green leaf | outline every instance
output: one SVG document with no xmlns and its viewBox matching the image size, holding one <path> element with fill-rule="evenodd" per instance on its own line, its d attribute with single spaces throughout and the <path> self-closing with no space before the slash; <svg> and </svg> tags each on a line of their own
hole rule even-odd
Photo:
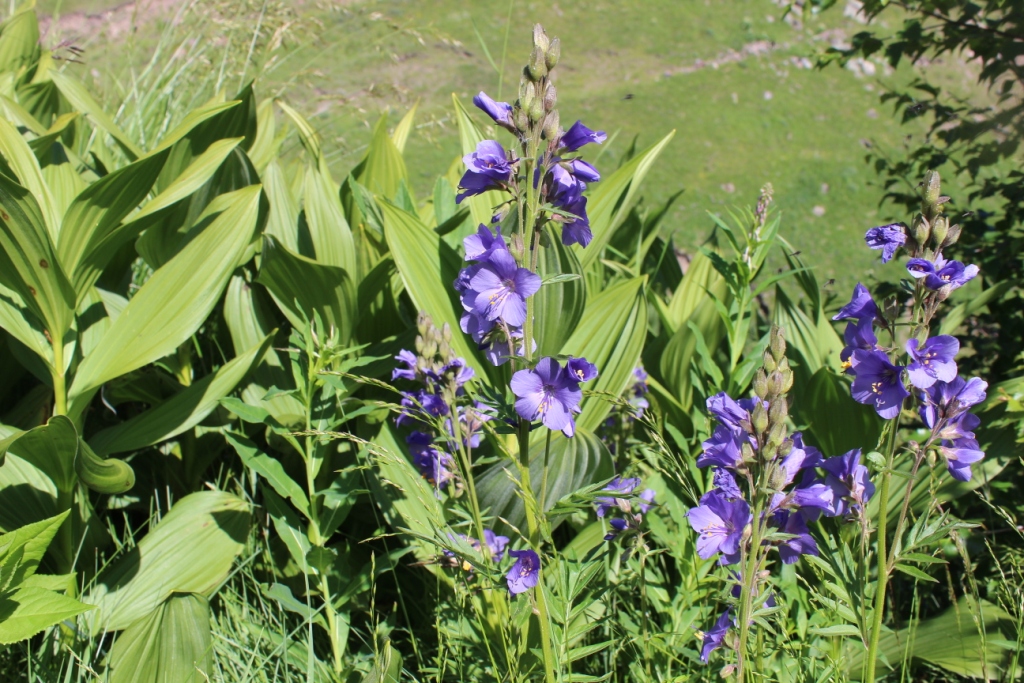
<svg viewBox="0 0 1024 683">
<path fill-rule="evenodd" d="M 580 263 L 585 270 L 600 257 L 602 251 L 610 240 L 615 230 L 624 220 L 637 196 L 640 185 L 656 159 L 675 134 L 674 130 L 662 139 L 636 156 L 598 184 L 595 190 L 590 193 L 587 212 L 593 236 L 592 242 L 580 252 Z"/>
<path fill-rule="evenodd" d="M 23 587 L 0 596 L 0 644 L 10 644 L 31 637 L 48 627 L 94 608 L 67 596 L 40 587 Z"/>
<path fill-rule="evenodd" d="M 801 420 L 807 423 L 811 439 L 825 454 L 840 454 L 856 448 L 870 449 L 876 445 L 884 424 L 872 407 L 859 404 L 852 399 L 848 383 L 827 367 L 821 367 L 811 378 L 805 389 L 797 392 L 800 398 L 794 402 L 794 407 Z"/>
<path fill-rule="evenodd" d="M 25 307 L 17 293 L 0 284 L 0 326 L 37 355 L 43 362 L 51 374 L 53 373 L 53 350 L 43 333 L 44 329 L 39 319 Z"/>
<path fill-rule="evenodd" d="M 279 149 L 284 138 L 276 134 L 276 121 L 273 108 L 273 100 L 268 98 L 259 103 L 257 110 L 257 133 L 248 151 L 249 156 L 253 164 L 261 174 L 277 155 Z"/>
<path fill-rule="evenodd" d="M 227 112 L 240 113 L 231 111 L 239 107 L 243 102 L 239 99 L 227 101 L 211 101 L 189 112 L 176 127 L 167 133 L 156 148 L 148 154 L 153 155 L 169 149 L 178 142 L 184 139 L 194 132 L 202 124 L 217 116 L 221 115 Z M 200 137 L 208 131 L 199 129 Z M 224 126 L 221 130 L 229 129 L 229 126 Z"/>
<path fill-rule="evenodd" d="M 66 416 L 58 415 L 49 419 L 46 424 L 9 437 L 0 442 L 0 456 L 9 451 L 35 466 L 49 476 L 59 491 L 70 492 L 76 483 L 75 462 L 78 451 L 78 435 L 73 423 Z"/>
<path fill-rule="evenodd" d="M 355 245 L 350 227 L 347 222 L 337 187 L 331 177 L 325 161 L 321 161 L 320 166 L 307 168 L 303 187 L 305 216 L 317 261 L 329 266 L 341 267 L 353 277 L 357 277 L 357 269 Z"/>
<path fill-rule="evenodd" d="M 356 322 L 357 305 L 355 288 L 349 275 L 343 268 L 323 264 L 291 252 L 271 237 L 264 236 L 263 258 L 257 282 L 267 287 L 281 310 L 295 329 L 305 328 L 305 320 L 312 320 L 315 312 L 319 313 L 326 324 L 338 331 L 340 340 L 347 342 L 350 338 Z"/>
<path fill-rule="evenodd" d="M 404 153 L 405 146 L 411 131 L 412 131 L 416 112 L 418 107 L 419 101 L 417 101 L 402 118 L 393 131 L 391 139 L 395 147 L 400 154 Z"/>
<path fill-rule="evenodd" d="M 82 83 L 66 72 L 51 70 L 49 76 L 65 98 L 70 102 L 73 108 L 89 117 L 95 125 L 113 137 L 130 161 L 134 161 L 144 154 L 114 122 L 112 118 L 102 109 Z"/>
<path fill-rule="evenodd" d="M 551 356 L 559 353 L 583 316 L 586 304 L 586 289 L 580 264 L 573 251 L 561 244 L 553 227 L 545 228 L 551 246 L 541 249 L 538 261 L 538 273 L 545 281 L 534 300 L 535 327 L 539 356 Z"/>
<path fill-rule="evenodd" d="M 120 630 L 152 612 L 174 593 L 196 593 L 208 596 L 227 576 L 235 557 L 245 548 L 250 518 L 249 504 L 230 494 L 217 491 L 204 491 L 181 498 L 171 509 L 130 552 L 120 557 L 100 575 L 85 600 L 97 606 L 98 610 L 93 621 L 93 630 Z"/>
<path fill-rule="evenodd" d="M 39 26 L 34 3 L 21 3 L 20 7 L 0 25 L 0 72 L 18 74 L 23 69 L 30 70 L 22 77 L 27 77 L 38 63 L 41 55 Z"/>
<path fill-rule="evenodd" d="M 373 193 L 382 195 L 390 199 L 394 199 L 402 182 L 409 183 L 407 170 L 401 153 L 387 132 L 387 117 L 385 113 L 379 120 L 374 130 L 361 171 L 356 179 Z"/>
<path fill-rule="evenodd" d="M 0 536 L 0 559 L 5 559 L 18 551 L 20 555 L 18 571 L 12 578 L 15 585 L 34 575 L 36 570 L 46 551 L 61 526 L 69 514 L 67 510 L 55 516 L 23 526 L 13 531 Z"/>
<path fill-rule="evenodd" d="M 362 683 L 401 683 L 402 658 L 399 652 L 391 645 L 390 641 L 385 641 L 376 658 L 372 670 L 362 679 Z"/>
<path fill-rule="evenodd" d="M 226 207 L 210 224 L 169 262 L 155 272 L 133 297 L 125 309 L 109 328 L 100 347 L 81 362 L 69 393 L 73 396 L 80 395 L 110 380 L 169 354 L 193 334 L 208 317 L 253 236 L 260 202 L 260 186 L 256 185 L 223 196 Z"/>
<path fill-rule="evenodd" d="M 289 499 L 302 514 L 309 518 L 309 501 L 301 486 L 288 475 L 279 461 L 260 451 L 258 447 L 251 441 L 243 436 L 232 432 L 225 432 L 225 438 L 234 448 L 245 465 L 261 476 L 283 498 Z"/>
<path fill-rule="evenodd" d="M 210 606 L 202 595 L 189 594 L 171 596 L 152 612 L 133 623 L 119 635 L 110 651 L 109 660 L 109 683 L 209 683 L 214 672 Z"/>
<path fill-rule="evenodd" d="M 134 486 L 135 476 L 133 469 L 126 462 L 112 458 L 105 459 L 98 456 L 84 440 L 80 440 L 78 456 L 75 462 L 76 472 L 81 482 L 97 493 L 108 494 L 116 494 L 126 492 Z"/>
<path fill-rule="evenodd" d="M 458 127 L 462 152 L 463 156 L 475 151 L 477 144 L 485 139 L 480 132 L 457 96 L 453 92 L 452 97 L 456 120 Z M 484 193 L 467 198 L 464 203 L 468 203 L 473 220 L 473 227 L 480 224 L 489 225 L 492 217 L 494 208 L 508 199 L 508 194 L 497 191 L 489 191 Z"/>
<path fill-rule="evenodd" d="M 948 310 L 942 320 L 939 331 L 940 335 L 952 335 L 969 316 L 975 314 L 1004 295 L 1014 284 L 1012 280 L 1005 280 L 988 288 L 969 301 L 961 303 Z"/>
<path fill-rule="evenodd" d="M 914 566 L 900 563 L 894 565 L 895 569 L 919 580 L 927 582 L 938 583 L 937 579 L 931 576 Z"/>
<path fill-rule="evenodd" d="M 461 305 L 452 286 L 462 264 L 460 257 L 416 216 L 385 200 L 380 203 L 385 223 L 385 237 L 406 290 L 418 310 L 426 312 L 440 330 L 445 323 L 453 330 L 452 344 L 458 354 L 474 367 L 478 377 L 486 377 L 485 367 L 475 349 L 471 348 L 466 336 L 460 333 Z"/>
<path fill-rule="evenodd" d="M 262 175 L 265 190 L 270 203 L 270 210 L 265 234 L 273 236 L 276 241 L 288 248 L 292 252 L 299 253 L 299 243 L 297 231 L 299 212 L 298 204 L 293 196 L 282 171 L 276 160 L 269 163 Z"/>
<path fill-rule="evenodd" d="M 53 242 L 57 241 L 60 225 L 60 218 L 53 198 L 45 180 L 37 158 L 24 138 L 12 124 L 5 119 L 0 118 L 0 151 L 17 177 L 20 184 L 31 192 L 41 210 L 47 233 Z"/>
<path fill-rule="evenodd" d="M 58 261 L 42 215 L 34 197 L 25 189 L 0 173 L 0 264 L 0 281 L 19 295 L 23 303 L 45 323 L 52 339 L 61 339 L 71 326 L 75 308 L 75 296 L 71 284 Z"/>
<path fill-rule="evenodd" d="M 298 132 L 303 146 L 309 155 L 311 155 L 318 163 L 322 155 L 320 138 L 314 127 L 303 117 L 295 110 L 288 105 L 282 100 L 274 100 L 281 109 L 291 120 Z"/>
<path fill-rule="evenodd" d="M 639 363 L 647 331 L 647 304 L 645 290 L 646 277 L 625 280 L 610 287 L 595 297 L 589 298 L 579 324 L 562 348 L 561 354 L 585 358 L 596 365 L 600 373 L 598 379 L 585 389 L 609 394 L 619 398 L 632 381 L 633 372 Z M 599 396 L 587 396 L 581 403 L 582 412 L 576 419 L 577 428 L 595 432 L 611 409 L 611 404 Z"/>
<path fill-rule="evenodd" d="M 810 631 L 813 635 L 832 637 L 836 636 L 860 638 L 862 635 L 859 629 L 852 625 L 843 624 L 820 628 L 811 628 Z"/>
<path fill-rule="evenodd" d="M 99 432 L 89 440 L 89 444 L 96 453 L 101 455 L 138 450 L 172 438 L 194 427 L 216 408 L 220 400 L 232 392 L 268 349 L 272 336 L 268 334 L 262 341 L 247 351 L 160 404 L 122 423 Z"/>
</svg>

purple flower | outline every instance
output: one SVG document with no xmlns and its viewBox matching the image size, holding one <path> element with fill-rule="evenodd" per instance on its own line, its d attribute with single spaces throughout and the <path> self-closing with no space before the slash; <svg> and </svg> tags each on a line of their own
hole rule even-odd
<svg viewBox="0 0 1024 683">
<path fill-rule="evenodd" d="M 864 237 L 869 248 L 882 250 L 882 262 L 886 263 L 892 259 L 897 249 L 905 244 L 906 236 L 902 226 L 897 223 L 869 229 Z"/>
<path fill-rule="evenodd" d="M 848 322 L 844 332 L 844 340 L 846 345 L 840 354 L 840 358 L 847 374 L 853 374 L 850 358 L 855 350 L 873 351 L 877 350 L 877 338 L 873 331 L 873 321 L 868 319 L 855 322 Z"/>
<path fill-rule="evenodd" d="M 575 426 L 572 414 L 580 411 L 579 404 L 582 398 L 582 393 L 577 382 L 552 358 L 546 357 L 540 360 L 534 370 L 518 370 L 511 379 L 511 389 L 516 397 L 515 408 L 521 418 L 531 421 L 540 418 L 545 427 L 554 430 L 561 430 L 567 437 L 573 437 Z"/>
<path fill-rule="evenodd" d="M 722 646 L 728 631 L 732 623 L 730 615 L 731 608 L 725 611 L 710 630 L 704 633 L 701 654 L 701 662 L 708 663 L 711 652 Z"/>
<path fill-rule="evenodd" d="M 497 102 L 481 91 L 473 99 L 473 104 L 486 113 L 499 125 L 510 130 L 514 130 L 514 124 L 512 118 L 512 106 L 505 102 Z"/>
<path fill-rule="evenodd" d="M 826 473 L 824 480 L 814 480 L 808 476 L 795 492 L 795 499 L 800 505 L 822 510 L 829 516 L 843 516 L 852 510 L 857 510 L 867 502 L 876 490 L 868 476 L 868 468 L 860 463 L 861 449 L 854 449 L 843 455 L 825 459 L 820 466 Z"/>
<path fill-rule="evenodd" d="M 560 164 L 555 164 L 551 169 L 547 178 L 548 192 L 548 199 L 554 206 L 565 207 L 575 204 L 581 197 L 586 187 L 585 183 L 578 179 Z"/>
<path fill-rule="evenodd" d="M 706 408 L 720 423 L 734 429 L 750 430 L 750 412 L 760 399 L 742 399 L 736 402 L 723 391 L 708 398 L 706 402 Z"/>
<path fill-rule="evenodd" d="M 690 525 L 699 535 L 697 542 L 698 555 L 703 559 L 707 559 L 717 553 L 722 553 L 720 563 L 725 565 L 738 563 L 740 556 L 740 547 L 745 527 L 752 520 L 748 504 L 741 499 L 728 500 L 725 494 L 718 490 L 713 490 L 702 496 L 699 506 L 690 510 L 688 516 Z"/>
<path fill-rule="evenodd" d="M 617 476 L 602 490 L 620 495 L 610 497 L 608 496 L 603 496 L 595 498 L 595 502 L 597 506 L 596 512 L 598 517 L 603 517 L 610 511 L 619 508 L 617 499 L 626 497 L 633 493 L 634 490 L 640 486 L 641 482 L 640 478 L 622 478 Z"/>
<path fill-rule="evenodd" d="M 784 474 L 781 483 L 776 488 L 781 489 L 793 482 L 800 471 L 820 466 L 823 461 L 823 456 L 817 448 L 803 444 L 802 432 L 797 432 L 792 435 L 793 447 L 781 462 L 781 470 Z"/>
<path fill-rule="evenodd" d="M 907 367 L 908 375 L 912 384 L 919 389 L 926 389 L 932 386 L 937 381 L 950 382 L 957 376 L 957 366 L 954 359 L 959 350 L 959 342 L 954 336 L 942 335 L 927 339 L 922 346 L 916 338 L 909 339 L 906 344 L 906 350 L 911 359 L 910 363 Z"/>
<path fill-rule="evenodd" d="M 594 166 L 580 159 L 575 159 L 567 162 L 569 173 L 579 180 L 587 183 L 600 181 L 600 174 Z"/>
<path fill-rule="evenodd" d="M 799 559 L 800 555 L 806 554 L 818 556 L 819 552 L 816 542 L 810 533 L 804 518 L 799 512 L 792 512 L 785 510 L 780 510 L 773 515 L 773 520 L 779 531 L 785 534 L 792 534 L 793 537 L 778 542 L 777 549 L 784 564 L 793 564 Z"/>
<path fill-rule="evenodd" d="M 642 514 L 647 514 L 649 510 L 655 504 L 656 490 L 648 488 L 643 491 L 639 496 L 642 502 L 638 503 Z"/>
<path fill-rule="evenodd" d="M 500 225 L 497 229 L 497 233 L 493 235 L 487 226 L 480 223 L 477 232 L 464 238 L 463 242 L 465 250 L 465 260 L 470 261 L 478 260 L 483 261 L 489 260 L 494 251 L 501 250 L 507 250 L 507 246 L 502 235 Z"/>
<path fill-rule="evenodd" d="M 959 288 L 975 277 L 980 269 L 975 265 L 966 266 L 958 261 L 947 261 L 939 255 L 933 263 L 925 259 L 917 258 L 910 259 L 907 263 L 907 269 L 912 277 L 919 278 L 925 278 L 925 286 L 931 290 L 938 290 L 944 287 L 949 287 L 949 291 Z"/>
<path fill-rule="evenodd" d="M 644 412 L 650 405 L 645 396 L 649 391 L 649 387 L 647 381 L 648 375 L 641 366 L 634 369 L 634 376 L 636 380 L 630 388 L 631 395 L 628 402 L 633 407 L 636 412 L 636 418 L 642 417 Z"/>
<path fill-rule="evenodd" d="M 851 364 L 855 377 L 851 388 L 854 399 L 863 404 L 874 406 L 878 414 L 884 419 L 893 419 L 899 414 L 903 401 L 910 394 L 902 384 L 901 376 L 902 368 L 890 363 L 886 354 L 880 351 L 866 351 L 857 349 L 851 354 Z"/>
<path fill-rule="evenodd" d="M 454 461 L 449 455 L 436 448 L 431 435 L 415 430 L 406 437 L 414 463 L 428 482 L 438 488 L 444 488 L 454 477 Z"/>
<path fill-rule="evenodd" d="M 509 541 L 508 537 L 497 535 L 490 529 L 484 529 L 484 538 L 485 542 L 492 555 L 492 560 L 496 563 L 502 559 L 506 547 Z"/>
<path fill-rule="evenodd" d="M 967 381 L 958 375 L 950 382 L 938 381 L 923 392 L 922 397 L 923 405 L 921 409 L 921 416 L 926 425 L 933 430 L 942 428 L 946 422 L 955 418 L 966 412 L 969 408 L 982 402 L 986 397 L 987 382 L 975 377 Z"/>
<path fill-rule="evenodd" d="M 510 253 L 504 250 L 497 250 L 492 252 L 488 261 L 482 263 L 469 282 L 469 288 L 462 293 L 462 301 L 465 308 L 489 321 L 501 320 L 508 325 L 518 327 L 524 323 L 526 316 L 526 304 L 525 299 L 535 293 L 541 286 L 541 278 L 527 269 L 518 267 Z"/>
<path fill-rule="evenodd" d="M 595 379 L 598 375 L 598 371 L 595 365 L 591 363 L 584 358 L 575 358 L 570 356 L 567 362 L 566 368 L 568 375 L 580 383 Z"/>
<path fill-rule="evenodd" d="M 392 373 L 392 380 L 405 379 L 414 381 L 418 379 L 418 357 L 413 352 L 403 349 L 394 357 L 398 362 L 406 364 L 407 368 L 396 367 Z"/>
<path fill-rule="evenodd" d="M 400 402 L 402 409 L 395 422 L 400 426 L 412 422 L 445 416 L 449 411 L 449 406 L 442 396 L 425 390 L 418 390 L 410 392 L 401 392 L 403 397 Z"/>
<path fill-rule="evenodd" d="M 579 218 L 573 219 L 564 216 L 561 237 L 563 245 L 568 246 L 579 244 L 584 248 L 589 245 L 593 237 L 586 211 L 587 197 L 581 196 L 570 204 L 560 207 Z"/>
<path fill-rule="evenodd" d="M 594 131 L 583 125 L 581 121 L 577 121 L 563 134 L 559 142 L 559 146 L 563 152 L 570 152 L 575 151 L 587 144 L 592 143 L 602 144 L 607 138 L 606 134 L 602 131 Z"/>
<path fill-rule="evenodd" d="M 950 441 L 943 441 L 939 450 L 947 462 L 947 468 L 951 476 L 960 481 L 970 481 L 972 473 L 970 465 L 984 458 L 984 454 L 975 438 L 961 438 Z"/>
<path fill-rule="evenodd" d="M 612 541 L 621 533 L 625 531 L 629 528 L 629 524 L 627 520 L 619 518 L 614 518 L 609 520 L 609 522 L 611 529 L 604 537 L 604 541 Z"/>
<path fill-rule="evenodd" d="M 509 556 L 517 559 L 506 575 L 507 582 L 510 593 L 514 595 L 523 593 L 536 586 L 539 580 L 540 560 L 536 552 L 531 549 L 524 550 L 509 550 Z"/>
<path fill-rule="evenodd" d="M 719 467 L 714 469 L 713 480 L 713 486 L 724 494 L 728 499 L 738 499 L 742 498 L 742 493 L 733 474 L 726 469 Z"/>
<path fill-rule="evenodd" d="M 475 151 L 462 158 L 467 170 L 460 181 L 459 185 L 464 191 L 456 196 L 456 202 L 460 203 L 467 197 L 481 194 L 492 189 L 503 189 L 512 178 L 512 167 L 505 150 L 497 141 L 485 140 L 478 143 Z"/>
<path fill-rule="evenodd" d="M 855 319 L 860 322 L 867 320 L 882 319 L 881 312 L 873 300 L 868 289 L 859 282 L 855 287 L 853 295 L 850 302 L 841 308 L 840 310 L 832 319 L 836 321 L 846 319 Z"/>
<path fill-rule="evenodd" d="M 742 464 L 742 444 L 750 438 L 743 430 L 731 428 L 725 425 L 718 425 L 710 438 L 702 443 L 703 451 L 696 461 L 697 467 L 704 467 L 712 465 L 729 468 L 735 468 Z"/>
</svg>

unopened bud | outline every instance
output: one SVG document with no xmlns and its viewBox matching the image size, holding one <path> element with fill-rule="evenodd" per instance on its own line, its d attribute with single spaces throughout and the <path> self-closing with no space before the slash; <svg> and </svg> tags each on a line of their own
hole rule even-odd
<svg viewBox="0 0 1024 683">
<path fill-rule="evenodd" d="M 755 454 L 753 449 L 749 442 L 749 441 L 744 440 L 741 446 L 741 454 L 743 462 L 753 462 L 755 458 Z"/>
<path fill-rule="evenodd" d="M 530 78 L 528 67 L 524 69 L 524 74 L 520 81 L 519 94 L 519 100 L 520 106 L 524 109 L 528 108 L 536 96 L 536 90 L 534 84 Z"/>
<path fill-rule="evenodd" d="M 557 110 L 549 112 L 545 118 L 542 132 L 545 140 L 557 140 L 559 137 L 559 115 Z"/>
<path fill-rule="evenodd" d="M 755 393 L 759 398 L 766 398 L 768 389 L 767 378 L 764 369 L 758 369 L 755 374 L 753 381 L 753 385 Z"/>
<path fill-rule="evenodd" d="M 939 173 L 935 171 L 930 170 L 925 173 L 923 197 L 925 205 L 929 208 L 935 206 L 938 202 L 941 192 L 940 186 L 941 182 Z"/>
<path fill-rule="evenodd" d="M 751 420 L 754 431 L 758 434 L 762 433 L 767 429 L 769 422 L 769 415 L 764 403 L 762 402 L 758 402 L 751 412 Z"/>
<path fill-rule="evenodd" d="M 783 380 L 783 386 L 782 393 L 786 393 L 790 391 L 793 385 L 794 379 L 794 373 L 787 368 L 781 372 Z"/>
<path fill-rule="evenodd" d="M 525 251 L 523 239 L 521 233 L 516 232 L 512 234 L 510 241 L 510 250 L 514 258 L 519 262 L 521 262 Z"/>
<path fill-rule="evenodd" d="M 551 40 L 550 44 L 545 53 L 545 62 L 549 71 L 555 68 L 560 58 L 560 41 L 557 37 Z"/>
<path fill-rule="evenodd" d="M 786 437 L 786 427 L 784 423 L 777 423 L 772 426 L 769 433 L 767 441 L 770 446 L 776 448 L 782 444 Z"/>
<path fill-rule="evenodd" d="M 781 395 L 784 391 L 784 379 L 782 373 L 778 371 L 773 371 L 768 378 L 768 384 L 769 396 L 775 397 Z"/>
<path fill-rule="evenodd" d="M 941 249 L 948 234 L 949 228 L 949 219 L 945 216 L 937 216 L 933 222 L 931 236 L 935 242 L 936 249 Z"/>
<path fill-rule="evenodd" d="M 557 98 L 555 86 L 550 81 L 546 85 L 543 101 L 545 111 L 550 112 L 554 109 L 557 102 Z"/>
<path fill-rule="evenodd" d="M 792 450 L 794 446 L 792 439 L 786 438 L 779 447 L 778 452 L 780 456 L 784 457 L 788 455 Z"/>
<path fill-rule="evenodd" d="M 551 42 L 547 36 L 545 31 L 541 24 L 537 23 L 533 28 L 533 43 L 535 47 L 540 48 L 541 52 L 546 52 L 549 48 Z"/>
<path fill-rule="evenodd" d="M 769 373 L 773 372 L 777 368 L 777 364 L 772 355 L 770 350 L 766 349 L 763 354 L 763 366 L 766 372 Z"/>
<path fill-rule="evenodd" d="M 528 116 L 532 122 L 539 122 L 544 115 L 543 102 L 540 98 L 534 98 L 527 109 Z"/>
<path fill-rule="evenodd" d="M 945 301 L 951 294 L 954 289 L 951 284 L 947 284 L 938 289 L 936 293 L 936 297 L 939 302 Z"/>
<path fill-rule="evenodd" d="M 771 424 L 773 425 L 784 422 L 788 415 L 788 407 L 786 398 L 783 396 L 779 396 L 772 401 L 768 414 Z"/>
<path fill-rule="evenodd" d="M 961 233 L 961 227 L 959 224 L 955 224 L 949 227 L 946 237 L 942 244 L 942 247 L 953 245 L 958 241 Z"/>
<path fill-rule="evenodd" d="M 915 240 L 922 248 L 927 244 L 931 233 L 931 226 L 927 218 L 920 214 L 915 217 L 912 226 L 912 233 Z"/>
<path fill-rule="evenodd" d="M 529 128 L 529 118 L 525 110 L 521 108 L 515 109 L 515 125 L 518 131 L 525 133 Z"/>
<path fill-rule="evenodd" d="M 786 348 L 786 344 L 783 335 L 782 329 L 774 325 L 771 330 L 769 346 L 773 357 L 776 362 L 780 361 L 785 356 Z"/>
<path fill-rule="evenodd" d="M 532 81 L 537 82 L 541 80 L 547 75 L 548 71 L 546 64 L 544 52 L 539 47 L 535 47 L 532 53 L 528 67 L 528 72 Z"/>
</svg>

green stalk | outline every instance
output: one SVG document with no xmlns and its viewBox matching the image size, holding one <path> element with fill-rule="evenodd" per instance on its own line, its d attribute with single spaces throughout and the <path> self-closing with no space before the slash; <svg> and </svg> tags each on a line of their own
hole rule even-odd
<svg viewBox="0 0 1024 683">
<path fill-rule="evenodd" d="M 756 583 L 755 579 L 757 571 L 761 532 L 760 526 L 761 506 L 758 500 L 752 515 L 751 534 L 748 555 L 744 564 L 740 600 L 740 613 L 737 678 L 738 683 L 745 683 L 747 670 L 747 645 L 752 607 L 753 589 Z"/>
<path fill-rule="evenodd" d="M 882 475 L 882 480 L 879 495 L 879 510 L 878 533 L 876 545 L 876 553 L 878 565 L 878 577 L 876 581 L 875 605 L 869 641 L 865 674 L 863 680 L 867 683 L 874 683 L 877 654 L 881 633 L 889 569 L 886 550 L 889 489 L 894 456 L 899 416 L 890 423 L 891 430 L 887 444 L 886 465 Z"/>
<path fill-rule="evenodd" d="M 62 340 L 58 340 L 53 344 L 54 362 L 54 370 L 52 377 L 54 392 L 54 415 L 67 415 L 67 395 L 63 345 Z M 70 514 L 61 525 L 57 532 L 56 542 L 60 550 L 62 561 L 61 573 L 71 573 L 74 562 L 73 554 L 74 550 L 72 518 Z M 74 484 L 70 491 L 58 491 L 57 508 L 58 513 L 71 510 L 74 498 Z"/>
<path fill-rule="evenodd" d="M 548 609 L 544 587 L 543 573 L 539 571 L 538 576 L 538 583 L 536 589 L 538 617 L 540 626 L 543 654 L 545 662 L 545 679 L 547 683 L 556 683 L 556 665 L 554 653 L 551 644 L 551 630 Z"/>
</svg>

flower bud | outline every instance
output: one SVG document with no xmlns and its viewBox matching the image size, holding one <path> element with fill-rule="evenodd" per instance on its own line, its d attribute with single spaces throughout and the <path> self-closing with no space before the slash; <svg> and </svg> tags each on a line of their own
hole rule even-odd
<svg viewBox="0 0 1024 683">
<path fill-rule="evenodd" d="M 767 428 L 769 423 L 769 415 L 764 403 L 762 402 L 758 402 L 751 412 L 751 419 L 753 428 L 756 433 L 759 434 L 763 433 Z M 774 403 L 772 407 L 774 408 Z"/>
<path fill-rule="evenodd" d="M 767 377 L 764 369 L 759 368 L 756 372 L 753 381 L 753 385 L 755 393 L 758 397 L 764 399 L 767 395 L 768 388 L 767 381 Z"/>
<path fill-rule="evenodd" d="M 539 47 L 535 47 L 531 55 L 530 61 L 527 68 L 531 81 L 538 82 L 547 75 L 548 71 L 545 60 L 545 56 L 543 51 Z"/>
<path fill-rule="evenodd" d="M 884 318 L 890 322 L 895 321 L 900 312 L 900 305 L 896 295 L 892 295 L 883 300 L 882 310 Z"/>
<path fill-rule="evenodd" d="M 785 356 L 786 348 L 785 340 L 784 339 L 782 329 L 777 326 L 773 326 L 771 330 L 769 345 L 773 358 L 777 362 L 779 361 Z"/>
<path fill-rule="evenodd" d="M 515 125 L 518 131 L 525 133 L 529 128 L 529 118 L 525 110 L 521 108 L 517 108 L 515 111 Z"/>
<path fill-rule="evenodd" d="M 741 446 L 741 457 L 744 462 L 753 462 L 755 458 L 755 454 L 752 447 L 748 441 L 744 440 Z"/>
<path fill-rule="evenodd" d="M 786 427 L 784 423 L 776 423 L 771 428 L 768 436 L 767 443 L 774 448 L 779 447 L 786 438 Z"/>
<path fill-rule="evenodd" d="M 543 99 L 544 109 L 546 112 L 550 112 L 554 109 L 557 102 L 557 98 L 555 86 L 551 82 L 547 82 Z"/>
<path fill-rule="evenodd" d="M 939 302 L 945 301 L 951 294 L 954 289 L 952 285 L 947 284 L 942 287 L 936 291 L 936 297 Z"/>
<path fill-rule="evenodd" d="M 776 370 L 769 375 L 768 382 L 769 396 L 773 397 L 781 395 L 784 391 L 784 386 L 785 382 L 782 373 Z"/>
<path fill-rule="evenodd" d="M 784 457 L 788 455 L 792 450 L 794 445 L 792 439 L 786 438 L 779 447 L 778 451 L 780 456 Z"/>
<path fill-rule="evenodd" d="M 936 249 L 941 249 L 948 234 L 949 228 L 949 222 L 948 217 L 939 215 L 933 222 L 931 236 L 934 240 Z"/>
<path fill-rule="evenodd" d="M 773 372 L 777 368 L 777 364 L 773 358 L 770 350 L 766 349 L 763 355 L 763 366 L 766 372 L 769 373 Z"/>
<path fill-rule="evenodd" d="M 925 205 L 929 208 L 934 207 L 938 202 L 941 193 L 940 184 L 940 176 L 938 172 L 930 170 L 925 173 L 923 197 Z"/>
<path fill-rule="evenodd" d="M 918 245 L 923 248 L 928 242 L 931 232 L 931 226 L 928 220 L 923 215 L 919 214 L 914 219 L 911 230 L 913 236 Z"/>
<path fill-rule="evenodd" d="M 955 224 L 949 227 L 946 237 L 941 246 L 944 247 L 955 244 L 958 240 L 961 233 L 961 227 L 959 224 Z"/>
<path fill-rule="evenodd" d="M 549 71 L 555 68 L 560 58 L 560 41 L 557 37 L 551 40 L 550 44 L 545 53 L 545 62 Z"/>
<path fill-rule="evenodd" d="M 788 415 L 788 407 L 786 398 L 783 396 L 779 396 L 772 401 L 771 406 L 768 412 L 768 416 L 772 425 L 778 424 L 784 422 Z"/>
<path fill-rule="evenodd" d="M 553 141 L 559 139 L 559 115 L 557 110 L 549 112 L 545 118 L 542 132 L 544 137 L 544 139 Z"/>
<path fill-rule="evenodd" d="M 544 115 L 543 102 L 540 98 L 534 98 L 527 109 L 527 111 L 529 118 L 532 122 L 539 122 Z"/>
<path fill-rule="evenodd" d="M 519 91 L 519 103 L 521 108 L 527 109 L 535 98 L 536 94 L 535 86 L 529 76 L 529 70 L 528 67 L 524 69 L 523 77 L 521 77 Z"/>
<path fill-rule="evenodd" d="M 781 371 L 782 375 L 783 383 L 782 393 L 786 393 L 790 391 L 793 385 L 794 379 L 794 373 L 788 369 Z"/>
<path fill-rule="evenodd" d="M 539 48 L 542 52 L 546 52 L 550 46 L 550 41 L 542 25 L 538 23 L 533 28 L 533 43 L 535 47 Z"/>
</svg>

